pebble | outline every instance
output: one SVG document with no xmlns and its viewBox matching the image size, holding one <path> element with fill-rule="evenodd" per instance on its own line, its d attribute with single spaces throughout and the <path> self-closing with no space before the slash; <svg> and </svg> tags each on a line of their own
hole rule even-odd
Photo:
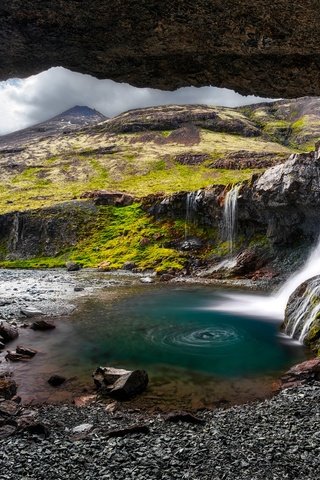
<svg viewBox="0 0 320 480">
<path fill-rule="evenodd" d="M 93 479 L 118 480 L 274 480 L 318 480 L 320 468 L 320 382 L 313 385 L 288 389 L 271 399 L 242 406 L 196 413 L 206 424 L 200 425 L 166 422 L 164 415 L 122 412 L 121 416 L 106 412 L 105 405 L 98 403 L 80 408 L 70 405 L 52 405 L 40 407 L 37 419 L 50 427 L 50 437 L 33 437 L 25 433 L 5 438 L 0 441 L 0 480 L 63 480 Z M 127 427 L 141 420 L 151 431 L 148 436 L 140 434 L 114 438 L 108 438 L 108 431 Z M 79 436 L 70 439 L 70 432 Z"/>
</svg>

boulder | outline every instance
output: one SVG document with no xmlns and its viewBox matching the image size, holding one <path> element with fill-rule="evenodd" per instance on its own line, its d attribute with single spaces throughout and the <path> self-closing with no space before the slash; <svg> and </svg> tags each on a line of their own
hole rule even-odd
<svg viewBox="0 0 320 480">
<path fill-rule="evenodd" d="M 146 371 L 140 370 L 129 371 L 120 369 L 106 368 L 99 367 L 93 375 L 94 381 L 97 387 L 103 395 L 109 396 L 118 400 L 127 400 L 143 392 L 147 388 L 148 382 L 148 375 Z"/>
<path fill-rule="evenodd" d="M 75 262 L 67 262 L 66 265 L 67 271 L 71 272 L 78 271 L 81 269 L 81 265 Z"/>
<path fill-rule="evenodd" d="M 46 320 L 42 319 L 41 319 L 32 323 L 31 327 L 30 328 L 36 331 L 37 330 L 42 331 L 51 330 L 56 328 L 54 324 Z"/>
<path fill-rule="evenodd" d="M 111 387 L 106 389 L 107 394 L 113 398 L 120 400 L 128 400 L 133 397 L 143 392 L 147 388 L 148 382 L 148 376 L 145 370 L 136 370 L 120 377 Z"/>
<path fill-rule="evenodd" d="M 103 367 L 99 366 L 93 374 L 93 379 L 95 384 L 98 389 L 102 388 L 106 386 L 113 385 L 118 379 L 127 374 L 131 373 L 131 371 L 123 369 L 119 369 L 110 367 Z"/>
<path fill-rule="evenodd" d="M 313 358 L 315 359 L 308 360 L 302 363 L 298 364 L 294 366 L 281 377 L 281 389 L 284 389 L 297 386 L 304 384 L 310 383 L 316 380 L 320 380 L 320 358 Z"/>
<path fill-rule="evenodd" d="M 8 322 L 2 321 L 0 323 L 0 335 L 5 343 L 13 340 L 17 338 L 19 334 L 17 327 L 10 325 Z"/>
</svg>

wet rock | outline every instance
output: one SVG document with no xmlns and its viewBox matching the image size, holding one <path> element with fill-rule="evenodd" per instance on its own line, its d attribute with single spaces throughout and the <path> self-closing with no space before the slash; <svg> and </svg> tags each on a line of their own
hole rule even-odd
<svg viewBox="0 0 320 480">
<path fill-rule="evenodd" d="M 115 383 L 118 379 L 127 374 L 131 373 L 131 371 L 123 369 L 119 369 L 110 367 L 103 367 L 99 366 L 93 374 L 93 379 L 95 384 L 97 388 L 102 388 L 107 385 L 111 385 Z"/>
<path fill-rule="evenodd" d="M 93 377 L 95 384 L 103 395 L 110 396 L 118 400 L 127 400 L 143 392 L 146 388 L 148 384 L 148 376 L 146 371 L 142 370 L 129 371 L 120 369 L 106 368 L 99 367 L 94 373 Z"/>
<path fill-rule="evenodd" d="M 5 354 L 5 359 L 8 361 L 16 362 L 23 361 L 28 361 L 32 358 L 28 355 L 26 355 L 20 354 L 16 352 L 8 350 L 6 356 Z"/>
<path fill-rule="evenodd" d="M 16 353 L 21 355 L 26 356 L 30 358 L 34 357 L 38 352 L 35 350 L 29 347 L 24 346 L 20 345 L 16 347 Z"/>
<path fill-rule="evenodd" d="M 16 382 L 9 377 L 7 376 L 2 376 L 4 377 L 0 377 L 0 397 L 2 397 L 6 399 L 12 399 L 16 394 L 17 390 L 17 386 Z"/>
<path fill-rule="evenodd" d="M 19 336 L 19 333 L 17 327 L 9 324 L 8 322 L 2 321 L 0 323 L 0 334 L 3 339 L 5 343 L 11 341 L 15 339 Z"/>
<path fill-rule="evenodd" d="M 52 375 L 48 380 L 48 382 L 51 386 L 56 387 L 57 387 L 63 384 L 66 380 L 66 378 L 60 375 Z"/>
<path fill-rule="evenodd" d="M 30 328 L 36 331 L 37 330 L 42 331 L 51 330 L 56 328 L 54 324 L 53 323 L 43 319 L 41 319 L 32 323 L 31 327 Z"/>
<path fill-rule="evenodd" d="M 137 395 L 142 393 L 147 387 L 148 383 L 148 376 L 146 371 L 142 370 L 136 370 L 120 377 L 111 387 L 107 387 L 104 389 L 104 393 L 118 400 L 128 400 L 133 397 Z"/>
<path fill-rule="evenodd" d="M 281 389 L 284 389 L 314 382 L 316 380 L 320 380 L 320 358 L 313 358 L 315 359 L 308 360 L 300 364 L 294 366 L 287 372 L 281 377 Z"/>
<path fill-rule="evenodd" d="M 23 308 L 22 310 L 21 308 L 21 313 L 27 317 L 30 318 L 43 315 L 43 312 L 30 308 Z"/>
<path fill-rule="evenodd" d="M 180 249 L 184 251 L 193 251 L 201 249 L 203 246 L 203 242 L 198 238 L 191 238 L 184 240 L 180 245 Z"/>
<path fill-rule="evenodd" d="M 75 262 L 67 262 L 66 265 L 67 271 L 72 272 L 79 271 L 81 269 L 81 265 Z"/>
</svg>

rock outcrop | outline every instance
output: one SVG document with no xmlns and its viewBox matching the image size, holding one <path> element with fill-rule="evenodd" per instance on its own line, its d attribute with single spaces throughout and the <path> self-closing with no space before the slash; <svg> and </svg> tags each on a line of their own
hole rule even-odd
<svg viewBox="0 0 320 480">
<path fill-rule="evenodd" d="M 0 27 L 1 35 L 0 58 L 0 78 L 22 77 L 39 72 L 53 66 L 62 66 L 99 77 L 123 81 L 136 85 L 168 89 L 189 85 L 213 85 L 234 88 L 244 93 L 257 94 L 272 97 L 295 97 L 304 94 L 314 95 L 320 93 L 320 14 L 317 1 L 313 0 L 297 1 L 277 0 L 273 1 L 257 0 L 253 5 L 251 0 L 231 0 L 227 2 L 220 0 L 172 1 L 143 0 L 139 2 L 130 2 L 122 0 L 75 2 L 64 0 L 52 4 L 41 0 L 32 0 L 27 3 L 22 0 L 2 0 L 0 8 Z"/>
</svg>

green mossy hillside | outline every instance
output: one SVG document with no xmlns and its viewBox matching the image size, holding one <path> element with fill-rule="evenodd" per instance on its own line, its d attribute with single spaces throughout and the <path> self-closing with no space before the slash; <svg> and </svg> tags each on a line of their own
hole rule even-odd
<svg viewBox="0 0 320 480">
<path fill-rule="evenodd" d="M 0 268 L 50 268 L 64 266 L 67 261 L 76 261 L 84 267 L 96 267 L 103 266 L 104 270 L 120 269 L 125 262 L 132 262 L 141 270 L 152 268 L 159 272 L 170 270 L 181 270 L 185 263 L 185 256 L 178 251 L 166 245 L 175 238 L 183 238 L 184 230 L 184 224 L 180 221 L 156 221 L 150 216 L 144 212 L 138 203 L 127 207 L 120 208 L 114 207 L 99 207 L 96 213 L 82 225 L 78 241 L 74 246 L 62 249 L 58 254 L 52 257 L 45 257 L 37 256 L 33 258 L 1 261 Z"/>
</svg>

